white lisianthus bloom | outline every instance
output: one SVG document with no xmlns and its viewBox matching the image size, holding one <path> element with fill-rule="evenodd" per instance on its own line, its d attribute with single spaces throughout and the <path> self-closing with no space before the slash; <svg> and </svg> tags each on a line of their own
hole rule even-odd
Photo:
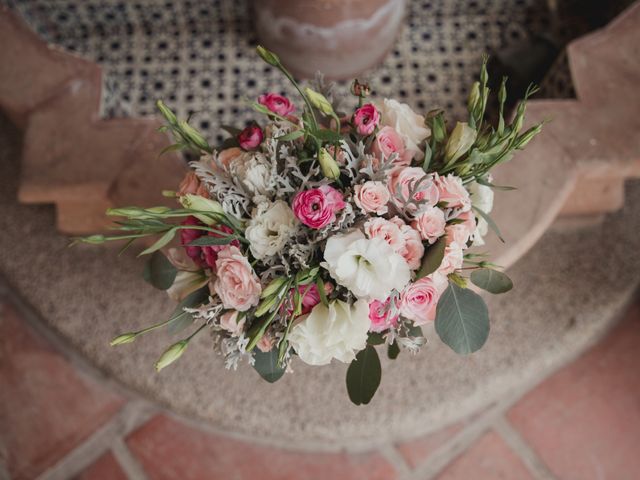
<svg viewBox="0 0 640 480">
<path fill-rule="evenodd" d="M 377 237 L 368 239 L 361 231 L 357 230 L 347 234 L 336 235 L 328 239 L 324 253 L 325 262 L 321 264 L 339 284 L 349 289 L 356 297 L 371 300 L 376 299 L 384 302 L 394 290 L 401 291 L 410 279 L 410 268 L 405 259 L 399 254 L 383 238 Z"/>
<path fill-rule="evenodd" d="M 251 194 L 258 195 L 266 195 L 270 190 L 269 185 L 271 178 L 271 166 L 263 153 L 255 152 L 247 152 L 232 161 L 229 166 L 230 173 L 236 175 Z"/>
<path fill-rule="evenodd" d="M 368 332 L 370 326 L 368 301 L 360 300 L 352 305 L 337 299 L 326 306 L 322 303 L 315 306 L 312 311 L 293 327 L 287 338 L 302 361 L 311 365 L 326 365 L 334 358 L 343 363 L 350 363 L 355 357 L 356 353 L 366 347 Z"/>
<path fill-rule="evenodd" d="M 492 188 L 485 185 L 480 184 L 476 182 L 472 182 L 469 187 L 472 205 L 488 215 L 492 210 L 494 201 L 494 193 Z M 485 244 L 483 237 L 488 233 L 488 225 L 485 219 L 479 216 L 478 217 L 478 223 L 473 238 L 472 246 L 481 246 Z"/>
<path fill-rule="evenodd" d="M 393 127 L 398 134 L 402 137 L 406 149 L 413 152 L 416 159 L 420 160 L 425 156 L 418 144 L 430 136 L 430 130 L 425 124 L 425 117 L 416 113 L 407 104 L 391 99 L 384 99 L 383 103 L 376 105 L 381 114 L 381 125 Z"/>
<path fill-rule="evenodd" d="M 253 213 L 252 217 L 245 231 L 245 236 L 250 244 L 250 250 L 255 258 L 260 259 L 279 253 L 289 239 L 295 232 L 297 228 L 298 222 L 293 212 L 286 202 L 278 200 L 272 203 L 266 202 L 261 203 Z"/>
</svg>

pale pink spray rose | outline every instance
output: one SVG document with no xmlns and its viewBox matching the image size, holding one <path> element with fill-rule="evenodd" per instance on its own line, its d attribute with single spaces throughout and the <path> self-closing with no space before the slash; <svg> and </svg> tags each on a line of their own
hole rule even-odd
<svg viewBox="0 0 640 480">
<path fill-rule="evenodd" d="M 386 159 L 394 153 L 398 154 L 393 164 L 400 166 L 408 166 L 413 158 L 413 152 L 406 149 L 402 137 L 391 126 L 385 126 L 378 131 L 372 146 L 372 151 L 377 158 Z"/>
<path fill-rule="evenodd" d="M 427 174 L 422 168 L 416 167 L 400 167 L 393 170 L 390 177 L 388 187 L 390 193 L 393 201 L 398 205 L 402 207 L 407 207 L 408 212 L 414 212 L 418 209 L 415 203 L 407 202 L 409 200 L 413 200 L 413 202 L 420 202 L 420 206 L 435 206 L 439 200 L 439 192 L 432 174 Z M 418 189 L 412 199 L 409 199 L 410 191 Z"/>
<path fill-rule="evenodd" d="M 215 292 L 219 297 L 224 307 L 228 309 L 233 309 L 241 312 L 245 311 L 258 304 L 262 288 L 257 276 L 248 261 L 237 247 L 233 246 L 227 246 L 219 251 L 216 263 L 216 278 L 213 288 Z"/>
<path fill-rule="evenodd" d="M 444 256 L 441 264 L 437 271 L 439 273 L 445 276 L 461 268 L 462 268 L 464 259 L 463 252 L 463 246 L 455 242 L 447 245 L 445 249 Z"/>
<path fill-rule="evenodd" d="M 295 110 L 295 107 L 291 101 L 287 98 L 283 96 L 276 93 L 268 93 L 259 96 L 258 103 L 264 106 L 271 111 L 281 116 L 285 117 L 290 114 Z"/>
<path fill-rule="evenodd" d="M 388 220 L 382 219 L 372 219 L 365 224 L 365 232 L 370 239 L 376 236 L 381 237 L 391 245 L 398 254 L 402 256 L 411 270 L 414 270 L 420 267 L 422 258 L 424 254 L 424 248 L 422 240 L 419 233 L 410 226 L 405 224 L 403 220 L 398 217 L 394 217 Z M 391 226 L 390 225 L 397 227 L 397 230 Z"/>
<path fill-rule="evenodd" d="M 389 220 L 379 217 L 374 217 L 364 223 L 364 232 L 368 238 L 381 238 L 392 247 L 397 253 L 403 248 L 405 243 L 403 234 L 399 226 L 395 223 Z"/>
<path fill-rule="evenodd" d="M 408 285 L 401 293 L 399 306 L 400 312 L 404 317 L 413 321 L 415 325 L 422 325 L 434 320 L 438 301 L 447 286 L 447 281 L 445 277 L 436 273 L 422 278 Z"/>
<path fill-rule="evenodd" d="M 220 316 L 220 327 L 229 333 L 233 336 L 238 337 L 242 332 L 244 328 L 246 317 L 243 316 L 239 322 L 238 319 L 239 313 L 234 310 L 228 310 Z"/>
<path fill-rule="evenodd" d="M 371 323 L 370 326 L 369 331 L 376 332 L 382 332 L 397 325 L 399 314 L 396 308 L 392 308 L 390 304 L 392 298 L 388 298 L 386 301 L 382 302 L 378 300 L 374 300 L 369 303 L 369 318 Z"/>
<path fill-rule="evenodd" d="M 446 223 L 444 213 L 439 207 L 427 207 L 418 213 L 415 219 L 412 223 L 412 227 L 420 233 L 422 239 L 427 241 L 431 244 L 435 243 L 438 239 L 445 234 Z"/>
<path fill-rule="evenodd" d="M 356 128 L 356 130 L 360 135 L 367 136 L 373 133 L 380 120 L 380 115 L 377 109 L 372 103 L 368 103 L 357 109 L 354 114 L 352 120 Z"/>
<path fill-rule="evenodd" d="M 469 193 L 464 186 L 461 178 L 451 174 L 444 176 L 438 176 L 436 173 L 435 182 L 437 186 L 439 194 L 439 201 L 446 203 L 446 207 L 458 209 L 466 211 L 471 209 L 471 201 Z"/>
<path fill-rule="evenodd" d="M 375 213 L 378 215 L 385 215 L 388 211 L 388 204 L 390 200 L 390 195 L 386 186 L 381 181 L 368 181 L 360 185 L 356 185 L 354 188 L 354 200 L 357 206 L 365 213 Z"/>
<path fill-rule="evenodd" d="M 292 207 L 295 215 L 302 223 L 313 229 L 320 229 L 336 220 L 336 213 L 346 207 L 341 193 L 335 189 L 327 185 L 323 185 L 315 189 L 311 189 L 299 192 L 294 198 Z"/>
<path fill-rule="evenodd" d="M 449 225 L 445 228 L 447 239 L 447 244 L 456 243 L 464 247 L 475 232 L 476 228 L 476 219 L 472 210 L 460 213 L 455 219 L 461 222 Z"/>
<path fill-rule="evenodd" d="M 240 132 L 237 137 L 238 142 L 241 148 L 245 150 L 255 150 L 262 142 L 264 136 L 262 130 L 259 126 L 255 125 L 250 125 Z"/>
<path fill-rule="evenodd" d="M 264 353 L 270 352 L 273 348 L 276 340 L 274 336 L 269 333 L 265 333 L 256 344 L 257 348 Z"/>
</svg>

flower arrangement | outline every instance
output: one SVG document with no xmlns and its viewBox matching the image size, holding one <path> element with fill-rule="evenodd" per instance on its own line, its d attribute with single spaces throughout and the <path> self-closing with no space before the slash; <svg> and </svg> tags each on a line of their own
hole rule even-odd
<svg viewBox="0 0 640 480">
<path fill-rule="evenodd" d="M 259 57 L 283 73 L 297 89 L 304 104 L 299 115 L 291 100 L 275 93 L 262 95 L 250 105 L 264 119 L 242 128 L 224 127 L 231 137 L 214 149 L 198 131 L 159 101 L 158 106 L 167 123 L 163 130 L 172 132 L 177 142 L 168 149 L 188 149 L 200 156 L 175 192 L 164 192 L 178 201 L 175 207 L 109 209 L 120 235 L 94 235 L 76 240 L 96 244 L 114 240 L 127 240 L 125 248 L 138 238 L 158 237 L 141 255 L 151 255 L 143 276 L 179 303 L 167 321 L 115 337 L 110 345 L 129 344 L 145 333 L 163 328 L 173 334 L 191 327 L 191 334 L 166 349 L 155 365 L 159 371 L 179 358 L 197 333 L 209 330 L 216 350 L 224 356 L 227 368 L 235 368 L 244 358 L 270 383 L 292 370 L 295 356 L 309 365 L 326 365 L 334 359 L 349 364 L 346 390 L 355 404 L 368 404 L 381 381 L 381 368 L 376 346 L 385 344 L 391 359 L 404 350 L 415 352 L 426 343 L 420 326 L 433 323 L 440 339 L 461 355 L 474 352 L 486 342 L 490 325 L 486 304 L 468 283 L 497 294 L 513 287 L 509 278 L 481 254 L 469 252 L 469 247 L 482 245 L 489 227 L 500 233 L 490 218 L 494 189 L 510 189 L 493 185 L 490 170 L 510 158 L 541 131 L 541 123 L 522 132 L 527 97 L 535 90 L 530 88 L 510 124 L 505 121 L 506 78 L 499 88 L 499 122 L 493 128 L 484 119 L 489 92 L 486 62 L 468 97 L 468 122 L 459 122 L 448 132 L 443 111 L 435 110 L 422 117 L 406 105 L 390 98 L 378 103 L 366 102 L 370 87 L 355 80 L 350 90 L 359 104 L 350 114 L 341 111 L 329 87 L 320 79 L 314 89 L 300 87 L 274 54 L 258 46 Z"/>
</svg>

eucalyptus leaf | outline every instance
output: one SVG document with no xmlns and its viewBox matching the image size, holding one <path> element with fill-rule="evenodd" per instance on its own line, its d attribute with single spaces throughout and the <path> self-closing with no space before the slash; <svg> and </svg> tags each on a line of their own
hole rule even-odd
<svg viewBox="0 0 640 480">
<path fill-rule="evenodd" d="M 191 325 L 193 322 L 193 317 L 191 313 L 184 311 L 184 308 L 195 308 L 201 305 L 208 300 L 209 294 L 208 288 L 205 287 L 195 291 L 189 295 L 177 305 L 171 316 L 167 325 L 167 329 L 170 334 L 174 334 L 179 332 Z"/>
<path fill-rule="evenodd" d="M 397 341 L 392 342 L 394 343 L 389 344 L 388 349 L 388 355 L 389 359 L 395 360 L 398 356 L 400 352 L 400 349 Z"/>
<path fill-rule="evenodd" d="M 479 295 L 468 289 L 464 289 L 451 282 L 438 302 L 436 310 L 435 329 L 442 341 L 459 354 L 471 354 L 483 346 L 488 337 L 490 327 L 487 307 L 484 301 Z"/>
<path fill-rule="evenodd" d="M 502 186 L 496 185 L 486 180 L 486 178 L 482 177 L 476 177 L 476 182 L 482 185 L 490 187 L 495 190 L 506 191 L 516 190 L 516 187 L 506 186 Z"/>
<path fill-rule="evenodd" d="M 486 221 L 488 225 L 494 232 L 504 244 L 504 240 L 502 236 L 498 227 L 490 216 L 486 213 L 480 209 L 474 206 L 473 205 L 473 210 L 477 213 Z"/>
<path fill-rule="evenodd" d="M 254 368 L 264 380 L 270 383 L 273 383 L 280 379 L 285 373 L 285 367 L 279 366 L 278 359 L 278 349 L 275 348 L 268 352 L 263 352 L 256 348 L 253 355 L 254 361 Z"/>
<path fill-rule="evenodd" d="M 188 246 L 204 246 L 225 245 L 230 243 L 237 238 L 235 235 L 222 236 L 220 237 L 206 235 L 198 238 L 189 243 Z"/>
<path fill-rule="evenodd" d="M 444 236 L 439 238 L 436 242 L 427 248 L 426 253 L 423 258 L 421 267 L 416 275 L 416 279 L 422 278 L 436 271 L 440 266 L 444 257 L 444 254 L 446 246 L 446 239 Z"/>
<path fill-rule="evenodd" d="M 382 334 L 383 333 L 373 332 L 369 332 L 367 340 L 368 345 L 381 345 L 385 343 L 385 340 Z"/>
<path fill-rule="evenodd" d="M 471 282 L 480 288 L 494 294 L 498 294 L 507 292 L 513 288 L 513 284 L 510 278 L 502 272 L 488 268 L 481 268 L 472 272 L 470 276 Z"/>
<path fill-rule="evenodd" d="M 155 251 L 151 256 L 145 267 L 144 279 L 154 287 L 161 290 L 166 290 L 172 286 L 177 274 L 177 270 L 164 254 L 159 251 Z"/>
<path fill-rule="evenodd" d="M 370 345 L 359 352 L 351 363 L 347 371 L 346 380 L 347 388 L 349 397 L 354 404 L 359 405 L 365 405 L 369 403 L 373 397 L 380 383 L 381 377 L 381 367 L 378 355 L 374 346 Z"/>
</svg>

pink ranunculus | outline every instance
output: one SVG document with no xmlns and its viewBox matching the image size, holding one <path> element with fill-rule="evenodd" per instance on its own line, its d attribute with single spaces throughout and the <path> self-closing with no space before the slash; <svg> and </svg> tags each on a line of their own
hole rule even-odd
<svg viewBox="0 0 640 480">
<path fill-rule="evenodd" d="M 259 126 L 255 125 L 250 125 L 240 132 L 237 137 L 238 142 L 241 148 L 245 150 L 254 150 L 262 143 L 263 139 L 263 131 Z"/>
<path fill-rule="evenodd" d="M 462 268 L 464 259 L 463 252 L 463 246 L 455 242 L 447 245 L 445 249 L 444 257 L 440 266 L 437 271 L 439 273 L 445 276 L 461 268 Z"/>
<path fill-rule="evenodd" d="M 369 303 L 369 318 L 371 323 L 368 331 L 370 331 L 379 333 L 396 326 L 399 318 L 399 313 L 396 308 L 392 308 L 391 304 L 391 298 L 388 298 L 386 301 L 382 302 L 378 300 L 374 300 Z"/>
<path fill-rule="evenodd" d="M 369 239 L 374 238 L 381 238 L 392 247 L 394 251 L 399 252 L 404 247 L 405 241 L 400 227 L 395 223 L 389 220 L 379 217 L 374 217 L 365 222 L 364 227 L 364 232 Z"/>
<path fill-rule="evenodd" d="M 368 181 L 360 185 L 356 185 L 354 188 L 354 200 L 357 206 L 365 213 L 375 213 L 378 215 L 385 215 L 388 211 L 388 204 L 391 198 L 387 188 L 381 181 Z"/>
<path fill-rule="evenodd" d="M 445 234 L 446 223 L 444 213 L 439 207 L 427 207 L 419 212 L 412 223 L 412 227 L 420 233 L 422 239 L 427 241 L 431 244 L 435 243 L 437 239 Z"/>
<path fill-rule="evenodd" d="M 352 120 L 356 128 L 356 130 L 360 135 L 367 136 L 373 133 L 380 120 L 380 114 L 373 103 L 368 103 L 357 109 L 354 114 Z"/>
<path fill-rule="evenodd" d="M 394 165 L 401 166 L 408 166 L 413 158 L 413 152 L 406 150 L 402 137 L 390 126 L 385 126 L 378 131 L 372 146 L 372 151 L 374 155 L 380 159 L 386 159 L 395 152 L 397 155 Z"/>
<path fill-rule="evenodd" d="M 278 115 L 285 117 L 295 111 L 295 107 L 293 103 L 287 98 L 283 96 L 276 93 L 268 93 L 259 96 L 258 103 L 259 103 Z"/>
<path fill-rule="evenodd" d="M 219 151 L 217 158 L 220 164 L 222 164 L 224 168 L 228 169 L 232 162 L 237 159 L 244 155 L 244 151 L 237 147 L 233 147 L 222 150 L 220 153 Z"/>
<path fill-rule="evenodd" d="M 238 247 L 227 245 L 218 252 L 218 257 L 216 261 L 216 279 L 213 287 L 215 292 L 219 297 L 224 307 L 228 309 L 233 309 L 241 312 L 245 311 L 258 304 L 262 288 L 258 278 L 253 270 L 246 257 L 244 257 Z"/>
<path fill-rule="evenodd" d="M 293 210 L 296 217 L 303 223 L 313 229 L 320 229 L 336 220 L 336 213 L 346 207 L 341 193 L 335 189 L 327 185 L 323 185 L 315 189 L 311 189 L 299 192 L 293 199 Z"/>
<path fill-rule="evenodd" d="M 204 260 L 209 267 L 215 268 L 215 264 L 219 253 L 227 245 L 212 245 L 201 247 L 202 253 Z M 222 224 L 218 224 L 211 227 L 216 229 L 225 233 L 232 234 L 233 230 L 229 227 Z M 203 232 L 212 237 L 219 238 L 224 236 L 214 232 Z M 234 240 L 228 244 L 239 248 L 240 244 L 238 240 Z"/>
<path fill-rule="evenodd" d="M 247 319 L 244 315 L 240 321 L 238 321 L 239 313 L 234 310 L 228 310 L 220 316 L 220 327 L 231 334 L 232 336 L 239 337 L 243 330 Z"/>
<path fill-rule="evenodd" d="M 447 286 L 447 281 L 445 277 L 436 273 L 422 278 L 408 285 L 401 293 L 399 308 L 402 316 L 413 321 L 415 325 L 422 325 L 434 320 L 438 301 Z"/>
<path fill-rule="evenodd" d="M 471 201 L 469 193 L 464 186 L 461 178 L 451 174 L 444 176 L 438 176 L 436 173 L 435 181 L 439 194 L 439 201 L 446 203 L 446 208 L 454 208 L 466 211 L 471 209 Z"/>
<path fill-rule="evenodd" d="M 470 210 L 461 213 L 455 218 L 458 222 L 448 225 L 445 229 L 447 237 L 447 244 L 456 243 L 464 248 L 471 237 L 475 233 L 476 227 L 476 219 L 472 210 Z"/>
<path fill-rule="evenodd" d="M 207 232 L 197 229 L 180 229 L 180 237 L 181 245 L 184 247 L 187 254 L 198 266 L 202 267 L 206 265 L 205 261 L 202 256 L 202 249 L 198 246 L 189 246 L 190 243 L 202 236 Z M 204 224 L 194 216 L 189 216 L 180 224 L 183 225 L 203 226 Z"/>
<path fill-rule="evenodd" d="M 431 206 L 435 206 L 439 200 L 439 192 L 434 179 L 433 174 L 427 174 L 422 168 L 416 167 L 398 167 L 392 171 L 388 184 L 388 188 L 393 201 L 400 207 L 406 207 L 408 212 L 416 212 L 418 209 L 416 202 L 420 207 Z M 418 191 L 409 200 L 410 191 L 415 190 L 417 186 Z"/>
</svg>

